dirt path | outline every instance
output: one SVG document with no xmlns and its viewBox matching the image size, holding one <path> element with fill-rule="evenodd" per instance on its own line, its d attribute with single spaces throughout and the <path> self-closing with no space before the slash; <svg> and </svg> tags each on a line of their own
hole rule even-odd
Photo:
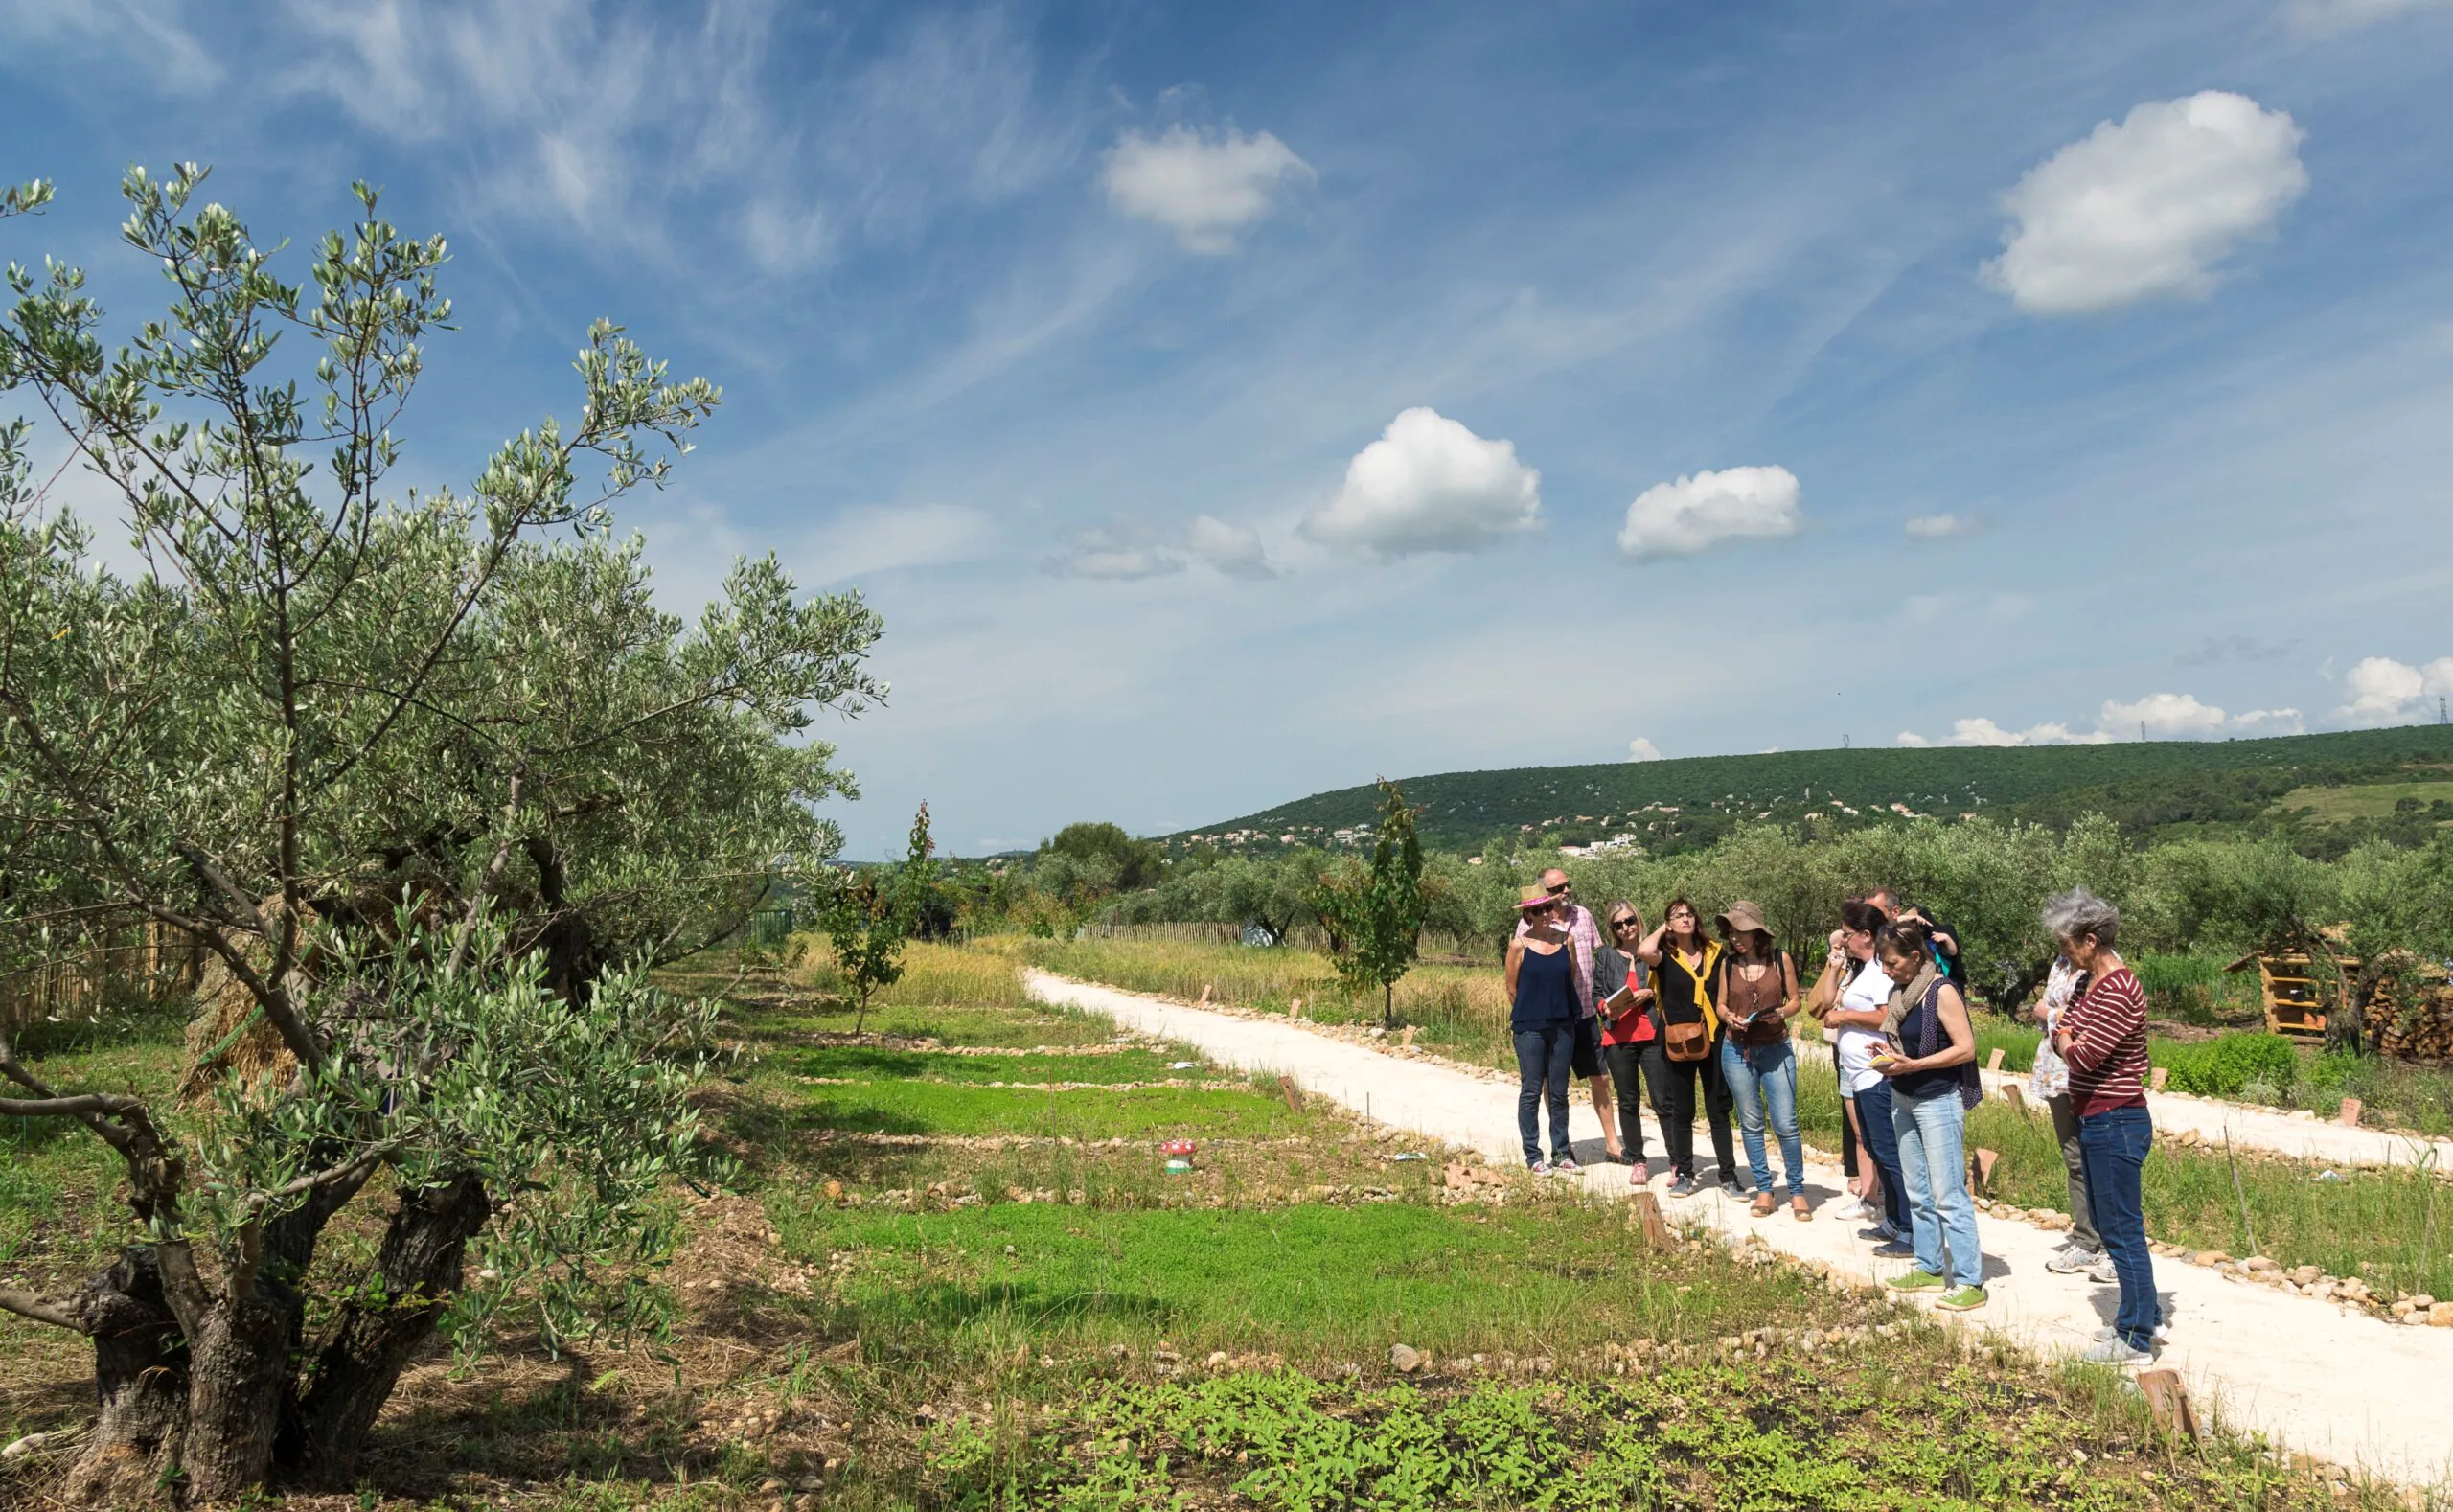
<svg viewBox="0 0 2453 1512">
<path fill-rule="evenodd" d="M 2181 1369 L 2200 1402 L 2218 1402 L 2227 1417 L 2289 1447 L 2411 1483 L 2432 1485 L 2453 1478 L 2453 1414 L 2444 1409 L 2443 1384 L 2453 1380 L 2453 1329 L 2397 1327 L 2337 1305 L 2224 1280 L 2213 1271 L 2158 1260 L 2156 1274 L 2174 1331 L 2161 1363 Z M 1029 970 L 1025 987 L 1036 997 L 1110 1016 L 1121 1026 L 1189 1044 L 1224 1065 L 1291 1075 L 1304 1089 L 1386 1122 L 1508 1162 L 1520 1161 L 1513 1080 L 1381 1053 L 1279 1019 L 1234 1016 Z M 1991 1303 L 1959 1322 L 2003 1333 L 2048 1355 L 2081 1350 L 2111 1317 L 2115 1291 L 2042 1269 L 2058 1237 L 2030 1226 L 1980 1219 Z M 1850 1226 L 1824 1218 L 1801 1225 L 1783 1212 L 1757 1221 L 1714 1191 L 1685 1202 L 1664 1201 L 1673 1215 L 1731 1234 L 1756 1233 L 1776 1249 L 1863 1277 L 1888 1277 L 1907 1264 L 1873 1260 Z M 1588 1100 L 1578 1092 L 1571 1123 L 1580 1151 L 1599 1152 L 1600 1131 Z M 1589 1167 L 1583 1179 L 1595 1192 L 1622 1196 L 1631 1190 L 1626 1166 Z M 1822 1209 L 1842 1195 L 1836 1168 L 1809 1165 L 1808 1196 Z M 1646 1118 L 1656 1191 L 1662 1167 L 1659 1133 Z"/>
</svg>

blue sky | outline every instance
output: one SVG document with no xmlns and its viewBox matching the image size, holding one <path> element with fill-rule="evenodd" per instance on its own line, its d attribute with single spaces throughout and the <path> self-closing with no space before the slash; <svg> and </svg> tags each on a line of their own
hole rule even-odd
<svg viewBox="0 0 2453 1512">
<path fill-rule="evenodd" d="M 158 297 L 113 240 L 122 168 L 196 158 L 260 235 L 304 240 L 348 216 L 351 178 L 378 181 L 403 229 L 447 236 L 460 332 L 436 343 L 406 434 L 414 474 L 464 480 L 501 438 L 573 402 L 568 355 L 602 313 L 728 400 L 668 493 L 630 503 L 675 609 L 692 612 L 738 552 L 775 551 L 808 587 L 860 586 L 884 612 L 889 706 L 833 732 L 866 796 L 838 814 L 860 856 L 892 850 L 922 797 L 956 851 L 1022 846 L 1079 817 L 1157 833 L 1383 774 L 1825 745 L 2239 735 L 2429 719 L 2453 684 L 2453 5 L 2428 0 L 2244 0 L 2241 4 L 1038 7 L 270 3 L 239 9 L 156 0 L 0 0 L 0 176 L 55 178 L 60 201 L 0 252 L 78 259 L 131 317 Z"/>
</svg>

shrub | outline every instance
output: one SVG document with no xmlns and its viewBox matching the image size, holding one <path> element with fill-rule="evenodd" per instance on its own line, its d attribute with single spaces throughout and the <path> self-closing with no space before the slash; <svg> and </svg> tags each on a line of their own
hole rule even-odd
<svg viewBox="0 0 2453 1512">
<path fill-rule="evenodd" d="M 2236 1097 L 2251 1082 L 2262 1082 L 2275 1088 L 2293 1086 L 2299 1071 L 2298 1055 L 2288 1039 L 2271 1033 L 2231 1034 L 2211 1041 L 2189 1043 L 2158 1040 L 2149 1042 L 2150 1062 L 2168 1071 L 2168 1090 L 2211 1097 Z"/>
</svg>

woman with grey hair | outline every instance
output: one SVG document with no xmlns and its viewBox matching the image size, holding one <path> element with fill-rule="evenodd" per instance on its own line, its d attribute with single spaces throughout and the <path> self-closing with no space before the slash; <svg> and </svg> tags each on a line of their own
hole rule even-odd
<svg viewBox="0 0 2453 1512">
<path fill-rule="evenodd" d="M 2143 1163 L 2152 1145 L 2152 1127 L 2144 1096 L 2148 1061 L 2144 997 L 2138 979 L 2114 948 L 2121 919 L 2117 907 L 2080 887 L 2050 900 L 2042 919 L 2071 964 L 2087 976 L 2088 985 L 2060 1015 L 2049 1042 L 2068 1065 L 2069 1096 L 2077 1116 L 2078 1141 L 2095 1224 L 2120 1287 L 2120 1304 L 2114 1322 L 2084 1359 L 2121 1365 L 2151 1361 L 2162 1317 L 2140 1205 Z"/>
</svg>

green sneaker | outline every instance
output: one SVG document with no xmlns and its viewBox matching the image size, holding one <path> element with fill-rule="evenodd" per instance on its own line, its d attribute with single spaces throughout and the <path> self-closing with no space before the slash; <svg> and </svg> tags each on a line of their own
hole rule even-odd
<svg viewBox="0 0 2453 1512">
<path fill-rule="evenodd" d="M 1936 1302 L 1937 1309 L 1957 1312 L 1972 1311 L 1983 1307 L 1988 1299 L 1986 1290 L 1981 1286 L 1965 1286 L 1958 1289 Z"/>
<path fill-rule="evenodd" d="M 1943 1288 L 1948 1284 L 1944 1277 L 1917 1269 L 1912 1269 L 1908 1273 L 1890 1279 L 1886 1284 L 1891 1290 L 1901 1292 L 1920 1292 Z"/>
</svg>

